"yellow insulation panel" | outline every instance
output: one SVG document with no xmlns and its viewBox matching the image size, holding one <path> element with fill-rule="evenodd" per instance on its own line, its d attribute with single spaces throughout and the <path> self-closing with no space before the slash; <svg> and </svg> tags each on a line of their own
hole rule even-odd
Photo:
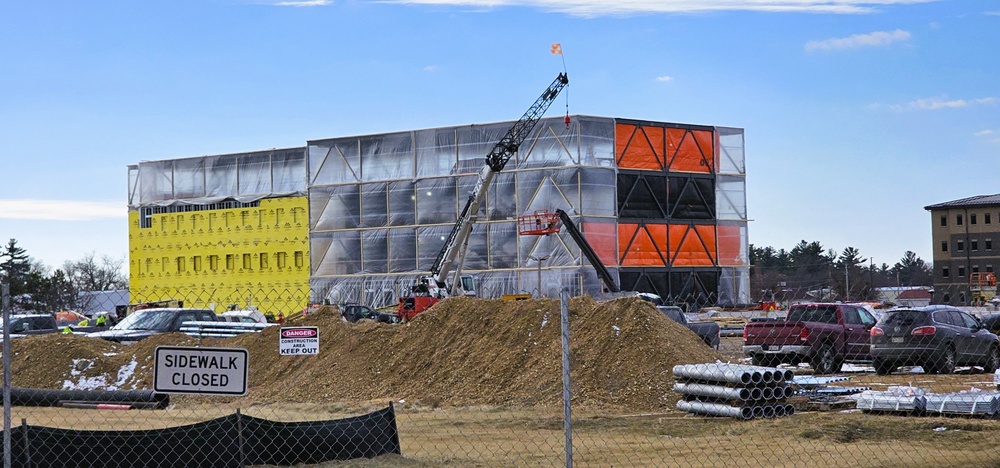
<svg viewBox="0 0 1000 468">
<path fill-rule="evenodd" d="M 310 268 L 309 259 L 308 197 L 302 196 L 265 199 L 260 200 L 259 206 L 152 214 L 141 228 L 139 211 L 129 211 L 129 272 L 131 301 L 135 303 L 175 299 L 182 301 L 185 307 L 206 307 L 221 312 L 234 304 L 242 308 L 252 304 L 265 313 L 288 315 L 300 311 L 308 305 Z"/>
</svg>

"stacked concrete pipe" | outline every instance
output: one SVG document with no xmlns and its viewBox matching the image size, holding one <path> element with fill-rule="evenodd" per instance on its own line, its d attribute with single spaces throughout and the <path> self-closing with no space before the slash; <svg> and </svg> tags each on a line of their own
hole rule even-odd
<svg viewBox="0 0 1000 468">
<path fill-rule="evenodd" d="M 739 419 L 768 418 L 789 416 L 795 413 L 794 406 L 786 402 L 794 393 L 794 389 L 787 384 L 793 380 L 793 373 L 789 370 L 770 367 L 722 363 L 678 365 L 673 368 L 673 373 L 676 380 L 673 390 L 684 396 L 677 404 L 677 409 L 695 414 L 731 417 Z"/>
</svg>

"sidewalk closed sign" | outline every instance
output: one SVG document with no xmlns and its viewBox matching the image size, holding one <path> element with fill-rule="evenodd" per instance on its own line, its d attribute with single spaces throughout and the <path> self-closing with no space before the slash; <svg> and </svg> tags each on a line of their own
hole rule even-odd
<svg viewBox="0 0 1000 468">
<path fill-rule="evenodd" d="M 220 395 L 242 396 L 247 393 L 248 354 L 247 349 L 160 346 L 154 350 L 154 392 L 166 393 Z"/>
<path fill-rule="evenodd" d="M 319 341 L 318 327 L 284 327 L 280 329 L 279 342 L 279 355 L 318 355 Z"/>
</svg>

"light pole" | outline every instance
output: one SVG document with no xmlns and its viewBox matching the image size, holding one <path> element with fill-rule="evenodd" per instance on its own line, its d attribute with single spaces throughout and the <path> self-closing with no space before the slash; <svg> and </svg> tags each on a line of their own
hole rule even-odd
<svg viewBox="0 0 1000 468">
<path fill-rule="evenodd" d="M 539 257 L 529 255 L 528 259 L 533 260 L 537 262 L 537 278 L 538 296 L 539 298 L 543 296 L 543 293 L 541 279 L 541 272 L 542 262 L 548 259 L 550 257 L 547 255 Z"/>
</svg>

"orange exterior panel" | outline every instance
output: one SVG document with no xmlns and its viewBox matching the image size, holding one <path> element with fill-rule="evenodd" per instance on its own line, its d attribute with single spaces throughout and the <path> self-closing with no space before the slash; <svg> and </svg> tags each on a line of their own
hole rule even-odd
<svg viewBox="0 0 1000 468">
<path fill-rule="evenodd" d="M 665 266 L 668 253 L 665 247 L 666 235 L 666 225 L 651 224 L 647 225 L 627 224 L 618 224 L 619 253 L 621 252 L 620 266 Z"/>
<path fill-rule="evenodd" d="M 671 255 L 671 266 L 715 266 L 716 251 L 715 226 L 711 225 L 669 225 L 669 244 Z"/>
<path fill-rule="evenodd" d="M 676 128 L 669 128 L 667 132 L 667 167 L 669 171 L 704 173 L 710 173 L 714 171 L 714 137 L 713 132 L 706 130 L 692 130 Z"/>
<path fill-rule="evenodd" d="M 745 264 L 741 254 L 741 245 L 742 241 L 741 230 L 741 226 L 735 225 L 718 225 L 718 262 L 720 265 L 733 266 L 741 266 Z"/>
<path fill-rule="evenodd" d="M 604 265 L 609 268 L 617 266 L 617 252 L 618 244 L 616 240 L 618 232 L 616 222 L 602 222 L 591 220 L 587 220 L 582 223 L 582 228 L 585 238 Z"/>
<path fill-rule="evenodd" d="M 653 127 L 622 124 L 616 124 L 616 157 L 618 167 L 627 169 L 660 170 L 665 169 L 665 153 L 664 149 L 665 139 L 665 129 L 661 127 Z"/>
</svg>

